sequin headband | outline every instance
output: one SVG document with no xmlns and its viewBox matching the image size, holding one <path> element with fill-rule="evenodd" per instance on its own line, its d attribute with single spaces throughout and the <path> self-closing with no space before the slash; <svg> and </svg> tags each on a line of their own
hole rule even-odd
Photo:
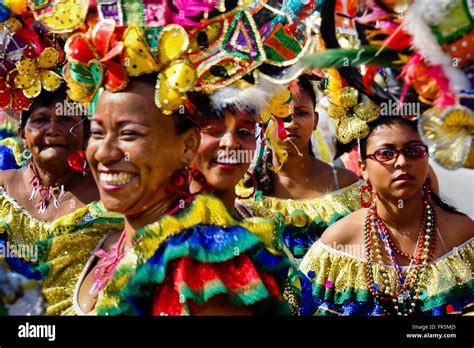
<svg viewBox="0 0 474 348">
<path fill-rule="evenodd" d="M 68 60 L 64 74 L 70 90 L 68 95 L 75 101 L 95 103 L 102 87 L 113 92 L 124 90 L 130 77 L 153 73 L 157 73 L 155 104 L 167 115 L 181 107 L 188 91 L 202 91 L 210 94 L 229 86 L 241 90 L 252 87 L 268 86 L 263 80 L 275 85 L 288 83 L 303 71 L 296 65 L 300 57 L 314 48 L 314 40 L 309 29 L 302 21 L 313 10 L 313 3 L 309 1 L 283 1 L 281 9 L 274 13 L 264 1 L 245 1 L 226 9 L 226 1 L 175 1 L 172 9 L 169 1 L 132 1 L 128 2 L 112 1 L 99 1 L 97 5 L 99 22 L 86 33 L 75 33 L 69 39 L 65 48 Z M 265 23 L 263 16 L 270 14 L 274 17 Z M 292 15 L 281 15 L 281 13 L 292 13 Z"/>
</svg>

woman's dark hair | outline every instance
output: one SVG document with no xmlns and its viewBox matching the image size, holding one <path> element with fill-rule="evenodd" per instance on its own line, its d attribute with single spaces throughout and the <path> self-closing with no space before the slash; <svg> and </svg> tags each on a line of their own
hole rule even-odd
<svg viewBox="0 0 474 348">
<path fill-rule="evenodd" d="M 66 85 L 63 81 L 59 88 L 52 92 L 47 91 L 43 88 L 39 96 L 35 98 L 32 104 L 28 110 L 22 111 L 20 119 L 20 127 L 23 128 L 25 127 L 28 120 L 31 116 L 33 112 L 36 108 L 43 107 L 47 107 L 53 105 L 53 103 L 57 101 L 61 102 L 67 98 L 67 89 Z"/>
<path fill-rule="evenodd" d="M 188 130 L 194 127 L 199 127 L 194 119 L 193 113 L 187 105 L 183 102 L 183 107 L 172 113 L 175 128 L 178 134 L 182 134 Z M 155 89 L 157 78 L 157 74 L 155 73 L 132 77 L 129 79 L 131 80 L 144 83 L 153 86 Z"/>
<path fill-rule="evenodd" d="M 222 109 L 220 108 L 218 109 L 213 106 L 210 95 L 206 93 L 198 92 L 192 92 L 187 94 L 187 98 L 193 113 L 198 124 L 204 124 L 212 120 L 219 119 L 224 119 L 226 112 L 233 114 L 237 114 L 243 112 L 247 113 L 251 116 L 257 118 L 258 112 L 252 105 L 248 105 L 243 108 L 235 106 L 231 104 Z"/>
<path fill-rule="evenodd" d="M 52 104 L 58 103 L 62 103 L 67 100 L 67 88 L 66 83 L 62 82 L 58 89 L 51 92 L 43 89 L 38 97 L 34 98 L 34 100 L 32 104 L 28 110 L 22 111 L 20 119 L 20 128 L 24 129 L 29 119 L 33 113 L 36 108 L 43 107 L 56 106 Z M 83 125 L 84 133 L 87 139 L 89 135 L 90 127 L 90 122 L 85 114 L 81 116 L 81 120 Z M 80 123 L 78 120 L 78 124 Z"/>
<path fill-rule="evenodd" d="M 360 140 L 359 144 L 361 160 L 365 161 L 367 153 L 367 142 L 369 137 L 373 130 L 380 126 L 393 124 L 396 123 L 408 126 L 415 131 L 418 132 L 417 125 L 417 121 L 411 121 L 406 119 L 402 117 L 386 116 L 381 116 L 376 120 L 369 123 L 369 132 L 368 136 Z M 442 200 L 437 194 L 430 190 L 430 197 L 439 207 L 448 212 L 465 215 L 460 212 L 454 207 Z"/>
<path fill-rule="evenodd" d="M 270 169 L 273 164 L 273 155 L 272 150 L 268 147 L 266 147 L 262 161 L 262 165 L 255 168 L 253 174 L 257 182 L 257 189 L 262 191 L 263 195 L 271 195 L 274 191 L 275 172 Z M 298 93 L 306 93 L 310 98 L 314 106 L 316 106 L 317 99 L 315 90 L 309 75 L 303 74 L 295 81 L 298 88 Z M 314 150 L 313 152 L 311 141 L 308 144 L 308 152 L 311 157 L 315 157 Z M 250 180 L 247 184 L 251 184 Z"/>
<path fill-rule="evenodd" d="M 316 106 L 317 99 L 315 90 L 310 78 L 309 75 L 303 74 L 295 81 L 297 85 L 299 88 L 299 92 L 303 92 L 307 93 L 312 101 L 314 106 Z"/>
</svg>

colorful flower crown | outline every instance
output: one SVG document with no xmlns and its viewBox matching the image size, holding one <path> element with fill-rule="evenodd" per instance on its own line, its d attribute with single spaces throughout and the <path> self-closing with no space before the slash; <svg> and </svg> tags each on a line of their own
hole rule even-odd
<svg viewBox="0 0 474 348">
<path fill-rule="evenodd" d="M 307 22 L 316 5 L 310 0 L 255 1 L 251 0 L 7 0 L 11 8 L 28 12 L 30 24 L 34 20 L 49 32 L 67 39 L 64 50 L 68 59 L 61 73 L 68 86 L 68 97 L 76 102 L 89 105 L 92 112 L 102 89 L 115 92 L 126 89 L 130 78 L 156 73 L 155 104 L 165 114 L 171 114 L 187 103 L 187 92 L 202 92 L 210 94 L 212 107 L 217 110 L 228 108 L 253 108 L 259 112 L 261 125 L 266 129 L 277 126 L 279 137 L 285 137 L 283 119 L 291 115 L 291 93 L 285 87 L 304 70 L 298 65 L 300 57 L 315 50 L 315 36 Z M 4 74 L 0 76 L 0 97 L 2 105 L 22 109 L 28 108 L 34 98 L 44 89 L 52 92 L 60 83 L 60 77 L 54 70 L 61 62 L 61 53 L 42 44 L 41 40 L 26 40 L 21 27 L 25 24 L 4 19 L 4 25 L 13 44 L 7 47 Z M 4 17 L 9 17 L 13 12 L 7 8 Z M 267 131 L 267 139 L 272 138 L 271 131 Z M 273 117 L 277 121 L 268 127 Z M 21 51 L 22 59 L 16 50 Z"/>
<path fill-rule="evenodd" d="M 61 47 L 54 36 L 50 36 L 47 30 L 34 21 L 31 12 L 27 11 L 26 2 L 16 1 L 7 1 L 0 6 L 0 108 L 11 108 L 17 110 L 25 110 L 30 107 L 34 99 L 39 96 L 42 90 L 54 91 L 60 86 L 62 79 L 59 68 L 64 59 Z"/>
<path fill-rule="evenodd" d="M 270 8 L 264 1 L 245 1 L 227 8 L 226 1 L 195 0 L 183 1 L 117 1 L 97 2 L 98 23 L 86 33 L 76 33 L 69 38 L 65 48 L 68 59 L 64 74 L 70 90 L 69 95 L 74 101 L 95 103 L 102 87 L 113 92 L 125 89 L 130 77 L 153 73 L 157 74 L 155 104 L 166 114 L 170 114 L 179 108 L 189 91 L 203 91 L 210 94 L 229 85 L 240 90 L 261 85 L 260 80 L 266 80 L 274 84 L 284 84 L 295 78 L 303 70 L 295 65 L 302 55 L 312 50 L 314 41 L 308 28 L 301 20 L 312 10 L 312 2 L 284 1 L 281 9 Z M 273 15 L 271 21 L 263 23 L 263 16 Z M 245 86 L 239 80 L 244 80 L 249 83 Z M 292 13 L 292 17 L 281 13 Z"/>
</svg>

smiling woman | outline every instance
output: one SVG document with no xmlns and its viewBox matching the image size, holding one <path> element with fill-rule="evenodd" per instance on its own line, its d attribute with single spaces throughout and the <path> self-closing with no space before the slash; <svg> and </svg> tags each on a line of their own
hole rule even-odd
<svg viewBox="0 0 474 348">
<path fill-rule="evenodd" d="M 201 141 L 197 155 L 193 162 L 193 171 L 201 173 L 203 175 L 194 175 L 191 185 L 191 190 L 199 192 L 205 190 L 212 191 L 236 217 L 248 217 L 253 215 L 249 207 L 237 199 L 236 186 L 244 177 L 249 168 L 256 149 L 256 124 L 258 117 L 256 109 L 249 104 L 243 109 L 230 105 L 221 110 L 215 108 L 209 95 L 199 93 L 192 96 L 191 99 L 199 115 L 198 121 L 201 128 Z"/>
<path fill-rule="evenodd" d="M 239 221 L 230 214 L 223 203 L 215 197 L 204 195 L 193 198 L 188 192 L 185 167 L 190 166 L 199 146 L 200 134 L 191 107 L 187 107 L 184 114 L 176 112 L 169 116 L 163 114 L 156 106 L 153 99 L 155 75 L 147 75 L 137 78 L 132 78 L 123 92 L 104 92 L 100 95 L 91 128 L 91 136 L 86 153 L 94 176 L 97 181 L 102 203 L 108 209 L 125 215 L 125 228 L 122 234 L 110 233 L 98 246 L 99 250 L 84 269 L 75 291 L 75 309 L 78 314 L 170 314 L 253 314 L 261 302 L 279 298 L 279 290 L 276 278 L 283 275 L 288 266 L 287 259 L 270 252 L 274 224 L 264 220 Z M 264 277 L 256 271 L 268 262 L 265 258 L 272 259 L 274 270 Z M 192 292 L 177 287 L 178 282 L 192 288 Z"/>
<path fill-rule="evenodd" d="M 184 168 L 190 161 L 199 142 L 199 134 L 191 119 L 177 113 L 173 116 L 163 115 L 156 107 L 153 101 L 153 80 L 149 77 L 141 77 L 132 80 L 124 93 L 104 92 L 99 99 L 91 127 L 91 135 L 87 151 L 87 157 L 91 166 L 93 175 L 98 184 L 102 202 L 109 209 L 130 217 L 138 216 L 127 220 L 130 227 L 141 227 L 156 220 L 164 204 L 163 199 L 171 199 L 170 205 L 176 202 L 176 197 L 169 197 L 165 190 L 169 185 L 173 173 Z"/>
<path fill-rule="evenodd" d="M 27 166 L 19 169 L 0 172 L 0 220 L 2 227 L 0 233 L 2 245 L 13 249 L 20 245 L 34 246 L 38 253 L 21 258 L 12 256 L 6 258 L 8 265 L 14 270 L 27 276 L 41 281 L 41 285 L 47 301 L 47 314 L 71 314 L 74 285 L 92 250 L 107 230 L 121 228 L 123 221 L 118 215 L 107 213 L 96 201 L 98 197 L 97 189 L 92 177 L 72 169 L 69 164 L 71 156 L 84 148 L 88 137 L 88 122 L 85 118 L 56 115 L 56 103 L 62 103 L 66 98 L 66 88 L 64 84 L 54 92 L 43 91 L 27 111 L 23 111 L 19 135 L 24 148 L 23 156 L 27 159 Z"/>
</svg>

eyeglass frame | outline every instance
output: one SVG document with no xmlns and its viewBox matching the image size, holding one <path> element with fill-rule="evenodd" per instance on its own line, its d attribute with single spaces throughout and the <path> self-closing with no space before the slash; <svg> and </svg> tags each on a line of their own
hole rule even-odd
<svg viewBox="0 0 474 348">
<path fill-rule="evenodd" d="M 365 159 L 368 158 L 372 158 L 381 163 L 386 163 L 391 161 L 394 160 L 396 161 L 402 152 L 404 156 L 411 159 L 420 159 L 428 156 L 429 154 L 429 148 L 425 144 L 417 143 L 415 144 L 410 144 L 404 148 L 402 149 L 398 149 L 386 147 L 383 147 L 374 151 L 372 154 L 365 155 L 363 158 Z M 406 154 L 405 151 L 409 146 L 420 146 L 426 149 L 426 153 L 424 156 L 418 157 L 412 157 Z M 383 161 L 378 160 L 375 156 L 375 152 L 379 151 L 384 149 L 388 149 L 394 151 L 397 155 L 393 158 Z"/>
</svg>

